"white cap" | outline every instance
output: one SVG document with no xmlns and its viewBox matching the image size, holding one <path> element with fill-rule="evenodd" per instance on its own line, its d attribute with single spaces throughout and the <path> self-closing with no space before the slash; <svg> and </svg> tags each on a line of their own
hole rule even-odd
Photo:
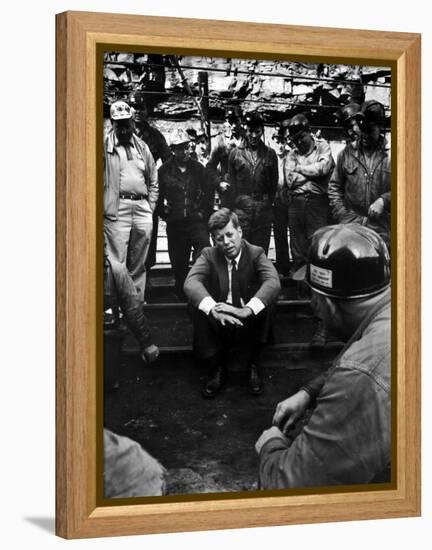
<svg viewBox="0 0 432 550">
<path fill-rule="evenodd" d="M 111 105 L 110 110 L 110 116 L 112 120 L 122 120 L 131 119 L 133 115 L 131 108 L 126 102 L 122 101 L 116 101 Z"/>
</svg>

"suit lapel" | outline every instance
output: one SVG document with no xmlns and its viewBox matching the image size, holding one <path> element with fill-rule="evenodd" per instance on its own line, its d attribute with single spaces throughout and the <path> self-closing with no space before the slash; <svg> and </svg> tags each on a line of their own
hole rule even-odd
<svg viewBox="0 0 432 550">
<path fill-rule="evenodd" d="M 238 267 L 238 271 L 240 288 L 241 297 L 244 301 L 247 293 L 246 291 L 247 283 L 246 279 L 248 270 L 248 267 L 250 263 L 249 251 L 244 241 L 242 241 L 241 255 Z"/>
</svg>

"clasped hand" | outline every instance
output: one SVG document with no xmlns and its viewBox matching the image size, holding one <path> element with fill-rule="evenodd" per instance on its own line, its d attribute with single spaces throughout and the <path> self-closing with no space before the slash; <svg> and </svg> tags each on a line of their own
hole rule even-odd
<svg viewBox="0 0 432 550">
<path fill-rule="evenodd" d="M 239 320 L 244 320 L 248 318 L 253 313 L 251 308 L 247 306 L 240 307 L 236 307 L 228 303 L 220 302 L 214 306 L 215 312 L 226 314 L 230 316 L 234 317 Z"/>
</svg>

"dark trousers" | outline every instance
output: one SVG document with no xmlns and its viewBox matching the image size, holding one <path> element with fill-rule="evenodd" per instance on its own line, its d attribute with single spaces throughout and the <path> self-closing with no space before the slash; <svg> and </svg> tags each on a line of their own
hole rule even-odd
<svg viewBox="0 0 432 550">
<path fill-rule="evenodd" d="M 288 220 L 288 204 L 280 199 L 276 199 L 274 206 L 274 221 L 273 225 L 274 231 L 274 236 L 276 255 L 276 265 L 278 272 L 288 276 L 290 268 L 290 259 L 288 237 L 288 229 L 289 225 Z"/>
<path fill-rule="evenodd" d="M 329 206 L 328 197 L 324 195 L 312 194 L 303 194 L 298 196 L 294 195 L 290 201 L 288 207 L 288 214 L 290 234 L 290 242 L 294 265 L 294 269 L 298 269 L 307 262 L 307 254 L 311 238 L 314 232 L 318 229 L 328 224 L 329 214 Z"/>
<path fill-rule="evenodd" d="M 156 264 L 157 241 L 158 235 L 159 215 L 154 211 L 152 218 L 153 225 L 152 234 L 150 245 L 147 257 L 145 266 L 147 271 Z"/>
<path fill-rule="evenodd" d="M 265 225 L 258 219 L 255 219 L 240 209 L 236 209 L 235 212 L 238 216 L 240 225 L 243 233 L 243 238 L 251 244 L 262 247 L 264 250 L 266 255 L 268 255 L 271 233 L 271 222 Z"/>
<path fill-rule="evenodd" d="M 261 227 L 251 228 L 249 235 L 245 237 L 247 241 L 251 244 L 262 247 L 264 250 L 266 255 L 268 255 L 269 245 L 270 245 L 271 229 L 271 225 Z"/>
<path fill-rule="evenodd" d="M 175 278 L 175 285 L 176 291 L 179 296 L 183 296 L 183 287 L 189 268 L 191 252 L 193 250 L 193 262 L 197 258 L 203 248 L 210 245 L 208 231 L 205 222 L 191 222 L 188 220 L 184 220 L 177 222 L 167 222 L 168 251 Z"/>
<path fill-rule="evenodd" d="M 207 315 L 196 308 L 191 307 L 190 312 L 194 329 L 194 350 L 197 358 L 205 361 L 212 366 L 218 366 L 217 363 L 224 364 L 233 350 L 240 350 L 248 363 L 259 363 L 261 349 L 268 340 L 270 333 L 272 313 L 272 308 L 268 307 L 256 316 L 252 315 L 244 322 L 244 327 L 237 327 L 229 325 L 224 327 L 214 320 L 211 314 Z"/>
</svg>

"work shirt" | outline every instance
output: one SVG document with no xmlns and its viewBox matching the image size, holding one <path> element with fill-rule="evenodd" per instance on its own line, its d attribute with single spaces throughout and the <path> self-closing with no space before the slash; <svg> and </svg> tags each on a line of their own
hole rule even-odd
<svg viewBox="0 0 432 550">
<path fill-rule="evenodd" d="M 113 130 L 111 130 L 104 139 L 104 161 L 105 165 L 104 180 L 104 214 L 107 219 L 114 221 L 118 219 L 118 215 L 120 196 L 120 158 L 118 150 L 116 146 L 117 142 Z M 143 174 L 146 188 L 143 194 L 146 195 L 152 212 L 155 208 L 158 197 L 158 183 L 156 166 L 152 155 L 147 145 L 134 134 L 131 139 L 132 144 L 143 161 L 144 170 Z"/>
<path fill-rule="evenodd" d="M 164 495 L 166 491 L 166 469 L 136 442 L 124 436 L 118 435 L 104 428 L 104 498 L 118 498 L 152 496 Z"/>
<path fill-rule="evenodd" d="M 391 174 L 391 164 L 390 149 L 383 137 L 372 155 L 367 155 L 362 150 L 361 146 L 354 147 L 350 144 L 345 147 L 338 156 L 336 166 L 330 179 L 328 192 L 333 215 L 337 223 L 348 223 L 355 222 L 370 227 L 379 233 L 388 243 L 390 239 Z M 380 197 L 384 203 L 384 211 L 381 216 L 369 219 L 368 212 L 369 208 Z"/>
<path fill-rule="evenodd" d="M 171 158 L 162 165 L 159 169 L 159 198 L 158 211 L 159 215 L 169 223 L 182 221 L 186 220 L 191 221 L 199 221 L 206 223 L 211 213 L 213 205 L 213 191 L 208 182 L 205 169 L 200 163 L 190 158 L 185 165 L 185 169 L 181 170 L 175 159 Z"/>
<path fill-rule="evenodd" d="M 261 448 L 259 477 L 261 489 L 312 487 L 357 484 L 378 481 L 388 481 L 391 456 L 391 325 L 390 288 L 365 319 L 330 369 L 328 375 L 317 385 L 312 384 L 303 388 L 310 393 L 317 392 L 316 405 L 309 420 L 300 433 L 291 443 L 283 436 L 270 438 Z M 387 478 L 382 475 L 387 472 Z"/>
<path fill-rule="evenodd" d="M 327 195 L 328 185 L 334 166 L 334 162 L 331 151 L 330 146 L 326 140 L 312 136 L 314 144 L 311 150 L 306 154 L 302 155 L 295 149 L 288 152 L 284 167 L 286 184 L 288 188 L 293 195 L 301 195 L 307 193 L 319 195 Z M 302 173 L 296 171 L 297 167 L 301 167 Z"/>
<path fill-rule="evenodd" d="M 117 143 L 116 147 L 115 147 L 120 159 L 120 193 L 147 194 L 147 189 L 144 176 L 145 170 L 144 160 L 132 143 L 127 146 L 128 152 L 125 146 Z"/>
<path fill-rule="evenodd" d="M 276 154 L 274 150 L 260 142 L 255 152 L 245 143 L 232 150 L 228 159 L 229 180 L 232 187 L 234 204 L 230 208 L 236 207 L 245 211 L 251 226 L 255 228 L 268 226 L 272 224 L 273 214 L 272 206 L 278 185 L 278 163 Z"/>
</svg>

